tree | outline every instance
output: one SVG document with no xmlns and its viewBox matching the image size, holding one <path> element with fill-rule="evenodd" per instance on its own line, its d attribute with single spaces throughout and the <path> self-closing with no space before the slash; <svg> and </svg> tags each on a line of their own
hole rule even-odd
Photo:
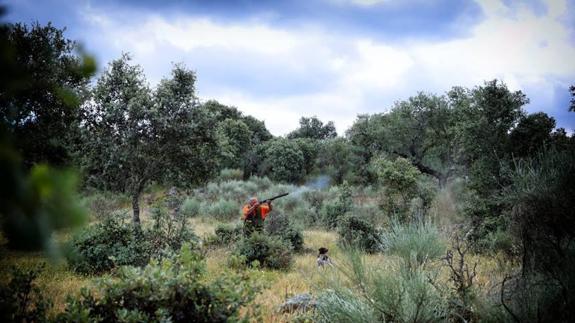
<svg viewBox="0 0 575 323">
<path fill-rule="evenodd" d="M 243 166 L 245 158 L 251 148 L 251 141 L 253 133 L 242 120 L 227 119 L 220 122 L 217 129 L 218 141 L 219 139 L 220 152 L 221 166 L 225 168 L 240 168 Z"/>
<path fill-rule="evenodd" d="M 264 153 L 264 159 L 262 169 L 263 173 L 269 175 L 271 179 L 277 181 L 294 183 L 302 180 L 305 173 L 305 162 L 303 154 L 296 142 L 287 139 L 279 138 L 266 143 L 263 153 Z"/>
<path fill-rule="evenodd" d="M 0 121 L 15 139 L 15 148 L 22 154 L 24 164 L 28 167 L 41 162 L 60 166 L 69 162 L 79 118 L 79 107 L 91 76 L 95 71 L 95 65 L 92 58 L 83 54 L 78 54 L 78 44 L 64 37 L 64 30 L 57 29 L 50 24 L 42 27 L 37 23 L 30 27 L 20 24 L 1 26 L 2 40 L 2 84 L 0 95 Z"/>
<path fill-rule="evenodd" d="M 522 116 L 517 126 L 510 132 L 510 147 L 515 157 L 523 157 L 534 156 L 535 153 L 551 143 L 553 130 L 556 124 L 554 118 L 550 117 L 545 112 L 540 112 L 527 115 L 528 116 Z"/>
<path fill-rule="evenodd" d="M 201 183 L 213 176 L 217 169 L 217 140 L 213 126 L 214 119 L 204 110 L 196 109 L 197 101 L 195 95 L 195 74 L 181 66 L 175 66 L 172 72 L 172 78 L 162 80 L 153 94 L 146 83 L 141 68 L 129 64 L 129 55 L 123 55 L 120 59 L 113 61 L 98 81 L 89 104 L 84 107 L 84 117 L 82 130 L 85 147 L 85 155 L 83 163 L 89 182 L 105 188 L 129 193 L 132 197 L 133 219 L 134 225 L 139 229 L 139 198 L 147 183 L 153 180 L 188 186 Z"/>
<path fill-rule="evenodd" d="M 421 172 L 436 178 L 440 187 L 444 186 L 449 178 L 455 173 L 454 156 L 455 152 L 453 128 L 454 124 L 453 111 L 444 97 L 420 93 L 416 96 L 411 97 L 407 100 L 396 103 L 389 113 L 377 114 L 370 116 L 360 116 L 348 133 L 348 138 L 357 146 L 364 156 L 364 163 L 368 164 L 374 154 L 387 153 L 409 159 Z"/>
<path fill-rule="evenodd" d="M 327 174 L 332 179 L 335 184 L 342 184 L 346 180 L 353 180 L 357 181 L 355 172 L 360 162 L 359 157 L 354 150 L 354 148 L 348 140 L 344 138 L 334 138 L 323 141 L 320 145 L 317 155 L 316 166 L 321 174 Z"/>
<path fill-rule="evenodd" d="M 524 114 L 522 107 L 529 102 L 525 95 L 521 91 L 511 92 L 504 83 L 493 80 L 471 90 L 460 88 L 454 88 L 448 94 L 452 106 L 454 110 L 456 121 L 456 134 L 455 143 L 460 150 L 457 157 L 459 163 L 469 169 L 472 187 L 484 197 L 491 196 L 500 186 L 501 175 L 499 171 L 502 162 L 509 162 L 511 158 L 510 139 L 509 134 Z"/>
<path fill-rule="evenodd" d="M 67 131 L 73 129 L 71 124 L 66 124 L 57 118 L 75 121 L 75 110 L 80 99 L 72 88 L 80 88 L 93 72 L 93 61 L 87 57 L 79 58 L 70 53 L 71 42 L 63 38 L 62 31 L 49 26 L 43 27 L 35 24 L 30 31 L 25 25 L 2 25 L 0 27 L 0 120 L 0 207 L 0 228 L 9 248 L 23 250 L 37 250 L 42 248 L 52 256 L 58 247 L 51 239 L 55 230 L 68 226 L 79 225 L 84 222 L 86 214 L 80 205 L 76 193 L 77 178 L 73 172 L 60 170 L 38 162 L 61 163 L 67 161 L 68 151 L 61 151 L 61 144 L 68 140 Z"/>
<path fill-rule="evenodd" d="M 322 121 L 315 116 L 310 118 L 302 117 L 299 122 L 300 123 L 300 127 L 287 135 L 288 139 L 303 138 L 307 138 L 321 140 L 331 138 L 333 138 L 337 136 L 336 130 L 333 122 L 331 121 L 324 125 Z"/>
</svg>

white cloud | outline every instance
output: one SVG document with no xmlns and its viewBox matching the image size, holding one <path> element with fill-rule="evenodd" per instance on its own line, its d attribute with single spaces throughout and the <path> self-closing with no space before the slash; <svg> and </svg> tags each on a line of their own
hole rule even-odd
<svg viewBox="0 0 575 323">
<path fill-rule="evenodd" d="M 216 99 L 264 120 L 274 134 L 285 134 L 296 127 L 301 116 L 316 115 L 325 121 L 334 120 L 340 133 L 351 125 L 358 113 L 385 111 L 395 100 L 404 99 L 420 90 L 442 93 L 454 85 L 473 86 L 494 78 L 503 79 L 513 90 L 537 86 L 547 98 L 556 86 L 575 79 L 575 45 L 570 37 L 574 31 L 560 22 L 566 10 L 566 2 L 549 0 L 547 14 L 537 16 L 527 6 L 509 7 L 497 0 L 482 0 L 478 3 L 484 11 L 485 19 L 473 26 L 460 26 L 469 30 L 466 37 L 451 40 L 417 41 L 406 43 L 386 43 L 362 36 L 336 35 L 324 29 L 305 26 L 288 29 L 275 27 L 256 20 L 243 23 L 220 23 L 205 17 L 186 17 L 168 18 L 151 14 L 126 21 L 102 15 L 90 8 L 90 22 L 105 48 L 116 47 L 112 52 L 125 51 L 131 52 L 154 82 L 169 73 L 169 61 L 183 61 L 193 68 L 200 68 L 198 86 L 201 98 Z M 267 78 L 263 82 L 275 83 L 291 77 L 303 81 L 299 90 L 270 94 L 249 86 L 253 79 Z M 202 73 L 211 75 L 218 64 L 224 64 L 234 77 L 234 69 L 254 68 L 254 74 L 260 71 L 262 75 L 240 75 L 246 79 L 228 81 L 226 74 L 219 75 L 222 84 L 202 85 Z M 321 85 L 311 91 L 305 79 L 313 80 Z M 197 53 L 218 53 L 217 57 L 206 54 L 202 56 Z M 228 61 L 233 61 L 235 66 L 227 66 Z"/>
</svg>

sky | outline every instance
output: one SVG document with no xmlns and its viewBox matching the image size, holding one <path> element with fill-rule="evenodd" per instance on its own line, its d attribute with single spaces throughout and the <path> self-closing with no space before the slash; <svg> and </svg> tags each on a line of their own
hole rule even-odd
<svg viewBox="0 0 575 323">
<path fill-rule="evenodd" d="M 472 88 L 492 79 L 500 79 L 512 90 L 521 90 L 529 97 L 528 112 L 544 111 L 556 119 L 557 125 L 573 133 L 575 129 L 575 112 L 569 112 L 569 85 L 575 84 L 575 1 L 549 0 L 514 1 L 510 0 L 303 0 L 270 1 L 240 0 L 233 1 L 213 0 L 192 1 L 178 0 L 151 1 L 147 0 L 11 0 L 0 2 L 8 8 L 4 21 L 45 24 L 51 22 L 58 28 L 66 27 L 66 37 L 79 41 L 97 60 L 100 72 L 106 69 L 108 63 L 126 52 L 131 54 L 134 62 L 141 65 L 151 86 L 168 76 L 174 63 L 182 63 L 197 73 L 197 96 L 203 101 L 214 99 L 264 121 L 274 135 L 284 135 L 297 128 L 300 116 L 316 116 L 325 122 L 333 120 L 340 135 L 349 128 L 359 114 L 386 112 L 395 102 L 405 100 L 421 91 L 441 95 L 454 86 Z"/>
</svg>

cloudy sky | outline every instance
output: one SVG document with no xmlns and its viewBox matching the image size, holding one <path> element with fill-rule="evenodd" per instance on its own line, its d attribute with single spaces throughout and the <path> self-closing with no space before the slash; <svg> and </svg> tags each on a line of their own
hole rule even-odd
<svg viewBox="0 0 575 323">
<path fill-rule="evenodd" d="M 14 22 L 52 22 L 58 27 L 67 27 L 66 37 L 80 41 L 97 59 L 101 70 L 123 52 L 131 53 L 135 62 L 142 65 L 152 86 L 169 74 L 172 63 L 182 62 L 198 74 L 197 90 L 201 100 L 215 99 L 265 121 L 272 134 L 282 135 L 296 128 L 300 117 L 317 115 L 323 121 L 334 120 L 340 134 L 351 125 L 358 114 L 387 111 L 396 101 L 405 99 L 419 91 L 442 94 L 453 86 L 473 87 L 495 78 L 502 80 L 512 89 L 524 91 L 532 102 L 526 107 L 529 112 L 544 111 L 556 118 L 558 125 L 573 132 L 575 128 L 575 112 L 568 113 L 569 96 L 568 87 L 575 82 L 575 1 L 547 0 L 538 1 L 488 0 L 467 1 L 459 0 L 307 0 L 267 1 L 245 0 L 230 1 L 216 0 L 191 1 L 177 0 L 152 1 L 68 0 L 12 0 L 5 2 L 9 13 L 3 19 Z"/>
</svg>

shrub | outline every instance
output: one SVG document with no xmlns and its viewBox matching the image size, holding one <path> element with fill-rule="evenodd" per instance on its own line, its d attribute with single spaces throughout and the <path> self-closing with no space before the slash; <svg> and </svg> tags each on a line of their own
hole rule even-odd
<svg viewBox="0 0 575 323">
<path fill-rule="evenodd" d="M 401 224 L 395 221 L 389 230 L 384 232 L 381 237 L 384 250 L 401 258 L 405 268 L 412 272 L 420 267 L 424 267 L 431 260 L 439 258 L 445 251 L 445 246 L 441 240 L 437 228 L 428 222 L 415 222 L 408 224 Z"/>
<path fill-rule="evenodd" d="M 243 171 L 239 169 L 230 169 L 226 168 L 221 170 L 218 179 L 221 181 L 238 180 L 238 181 L 243 179 Z"/>
<path fill-rule="evenodd" d="M 289 217 L 282 213 L 276 211 L 273 215 L 267 218 L 265 222 L 265 232 L 271 235 L 279 237 L 289 243 L 291 247 L 294 251 L 299 251 L 303 250 L 304 242 L 303 235 L 299 229 L 291 222 Z"/>
<path fill-rule="evenodd" d="M 316 316 L 317 322 L 434 322 L 445 321 L 447 311 L 445 302 L 440 294 L 429 281 L 430 279 L 425 272 L 418 270 L 410 274 L 393 270 L 388 267 L 382 270 L 380 264 L 374 264 L 366 265 L 363 258 L 355 251 L 349 250 L 347 262 L 342 263 L 340 269 L 350 281 L 342 281 L 336 277 L 328 282 L 328 286 L 318 297 Z"/>
<path fill-rule="evenodd" d="M 243 234 L 243 224 L 219 224 L 215 229 L 215 235 L 207 238 L 209 239 L 205 242 L 209 245 L 215 245 L 219 246 L 224 245 L 230 245 L 237 242 L 242 238 Z"/>
<path fill-rule="evenodd" d="M 375 253 L 381 250 L 381 233 L 368 222 L 352 214 L 345 216 L 338 227 L 339 241 L 341 245 L 352 246 L 364 251 L 371 253 Z"/>
<path fill-rule="evenodd" d="M 37 268 L 29 270 L 23 270 L 16 268 L 12 268 L 11 273 L 11 278 L 7 284 L 0 285 L 0 320 L 3 322 L 42 322 L 47 321 L 46 316 L 46 312 L 52 305 L 50 301 L 44 298 L 39 288 L 32 284 L 42 270 L 43 266 Z"/>
<path fill-rule="evenodd" d="M 351 189 L 345 182 L 341 187 L 338 193 L 338 197 L 334 200 L 323 203 L 321 214 L 322 223 L 329 228 L 336 228 L 339 223 L 341 218 L 349 211 L 353 210 L 353 203 Z"/>
<path fill-rule="evenodd" d="M 228 220 L 237 218 L 239 215 L 239 206 L 234 202 L 227 200 L 221 199 L 210 205 L 207 209 L 207 215 L 215 218 L 219 220 Z"/>
<path fill-rule="evenodd" d="M 131 267 L 123 267 L 115 278 L 102 280 L 99 290 L 91 291 L 84 289 L 78 297 L 68 299 L 67 308 L 57 319 L 61 322 L 75 322 L 81 319 L 85 321 L 123 322 L 218 322 L 237 321 L 241 319 L 239 312 L 240 307 L 247 304 L 254 298 L 257 289 L 244 277 L 229 274 L 225 274 L 212 281 L 205 281 L 205 265 L 198 255 L 194 254 L 188 246 L 183 246 L 177 258 L 154 261 L 142 269 Z"/>
<path fill-rule="evenodd" d="M 150 210 L 153 222 L 152 227 L 144 231 L 145 244 L 149 247 L 148 253 L 150 257 L 160 258 L 164 254 L 176 251 L 180 249 L 184 243 L 196 245 L 198 241 L 197 237 L 188 225 L 188 218 L 183 214 L 177 214 L 173 217 L 163 205 L 160 203 Z"/>
<path fill-rule="evenodd" d="M 96 274 L 108 271 L 119 265 L 144 265 L 148 262 L 149 257 L 146 251 L 149 248 L 144 240 L 136 237 L 131 226 L 113 217 L 106 217 L 102 222 L 86 228 L 74 236 L 71 240 L 70 245 L 71 249 L 67 256 L 68 263 L 72 270 L 79 273 L 88 274 Z"/>
<path fill-rule="evenodd" d="M 241 257 L 245 263 L 245 265 L 250 265 L 255 262 L 263 267 L 274 269 L 288 269 L 291 265 L 292 259 L 291 248 L 285 241 L 277 237 L 271 237 L 258 233 L 254 233 L 247 237 L 241 240 L 237 243 L 236 248 L 233 253 L 236 257 Z"/>
<path fill-rule="evenodd" d="M 163 205 L 159 204 L 151 209 L 151 215 L 153 222 L 151 227 L 139 232 L 134 231 L 133 226 L 122 221 L 121 217 L 106 216 L 102 222 L 86 228 L 74 236 L 69 243 L 69 251 L 67 255 L 69 267 L 76 272 L 86 274 L 97 274 L 105 272 L 122 265 L 142 266 L 147 264 L 151 257 L 159 258 L 177 250 L 185 243 L 196 244 L 198 239 L 187 224 L 187 218 L 183 216 L 172 216 Z"/>
<path fill-rule="evenodd" d="M 183 216 L 190 217 L 195 217 L 199 215 L 200 213 L 201 206 L 201 202 L 198 200 L 194 198 L 186 198 L 182 204 L 180 208 L 180 211 Z"/>
</svg>

